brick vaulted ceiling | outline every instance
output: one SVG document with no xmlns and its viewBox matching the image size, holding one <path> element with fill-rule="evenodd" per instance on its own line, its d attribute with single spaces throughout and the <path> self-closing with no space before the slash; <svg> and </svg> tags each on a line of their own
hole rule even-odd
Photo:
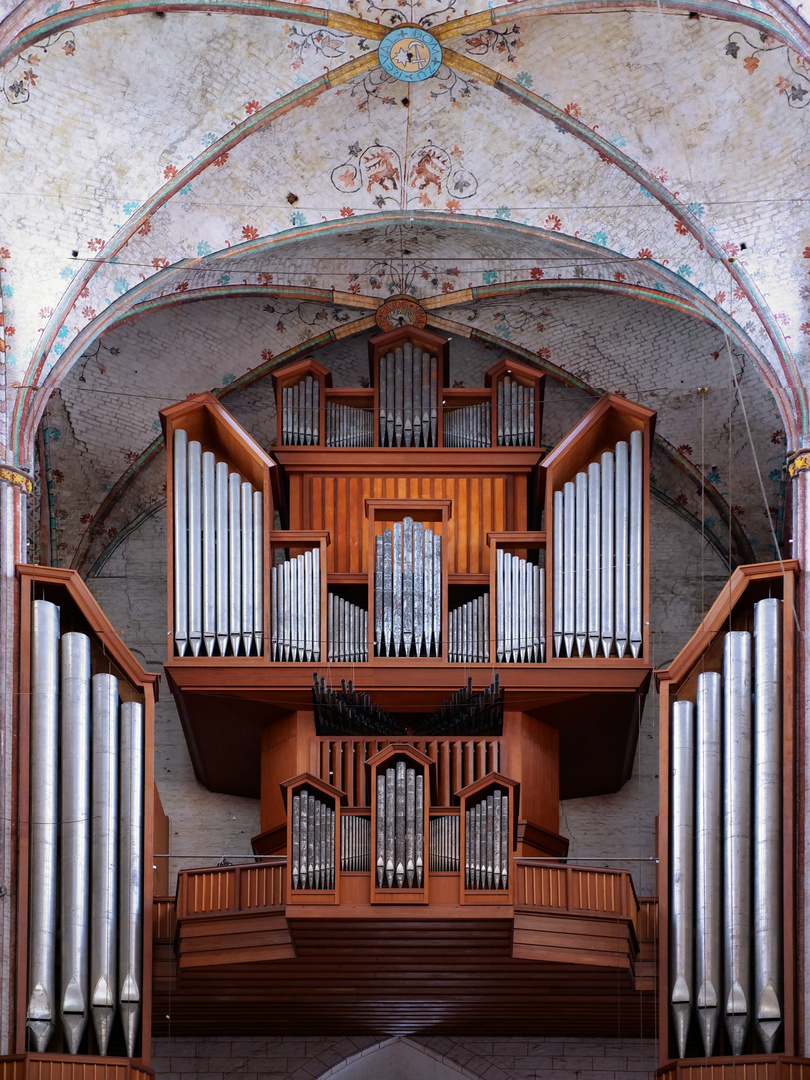
<svg viewBox="0 0 810 1080">
<path fill-rule="evenodd" d="M 366 346 L 346 338 L 369 333 L 377 305 L 391 293 L 411 292 L 428 308 L 431 325 L 459 341 L 460 374 L 476 372 L 484 347 L 510 348 L 544 366 L 574 413 L 596 392 L 622 392 L 658 409 L 660 494 L 697 520 L 695 479 L 702 467 L 719 509 L 734 507 L 734 557 L 771 557 L 769 517 L 779 503 L 784 456 L 808 444 L 807 368 L 810 361 L 810 28 L 786 1 L 734 2 L 498 0 L 330 0 L 310 5 L 259 0 L 30 0 L 15 6 L 0 2 L 0 139 L 4 176 L 0 225 L 3 426 L 0 461 L 43 470 L 73 490 L 58 510 L 51 554 L 61 564 L 91 568 L 109 538 L 160 501 L 160 484 L 143 472 L 156 453 L 156 410 L 192 392 L 217 387 L 271 434 L 271 400 L 262 377 L 287 356 L 318 345 L 356 380 Z M 445 63 L 434 78 L 413 86 L 384 77 L 375 54 L 385 30 L 404 21 L 428 27 L 441 39 Z"/>
</svg>

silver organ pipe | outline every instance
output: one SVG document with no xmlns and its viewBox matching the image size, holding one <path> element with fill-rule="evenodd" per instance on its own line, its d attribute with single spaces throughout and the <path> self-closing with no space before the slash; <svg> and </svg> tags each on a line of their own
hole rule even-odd
<svg viewBox="0 0 810 1080">
<path fill-rule="evenodd" d="M 605 451 L 598 462 L 592 463 L 553 495 L 554 540 L 553 544 L 554 622 L 554 656 L 584 656 L 586 647 L 593 658 L 601 645 L 602 655 L 623 657 L 628 648 L 635 659 L 641 655 L 643 636 L 643 509 L 644 441 L 642 431 L 632 431 L 629 444 L 620 440 L 612 451 Z"/>
<path fill-rule="evenodd" d="M 442 589 L 441 566 L 441 536 L 407 516 L 402 523 L 396 522 L 375 540 L 374 598 L 375 602 L 375 648 L 378 655 L 408 656 L 415 655 L 439 656 L 441 645 L 441 609 Z"/>
<path fill-rule="evenodd" d="M 105 1056 L 116 1012 L 121 1015 L 128 1057 L 135 1054 L 142 998 L 144 793 L 144 742 L 143 705 L 134 701 L 119 706 L 118 680 L 103 672 L 91 678 L 90 639 L 80 632 L 65 633 L 60 641 L 58 607 L 46 601 L 34 601 L 32 613 L 30 822 L 29 843 L 29 915 L 27 1024 L 36 1050 L 45 1052 L 54 1032 L 57 1000 L 63 1024 L 66 1053 L 79 1053 L 88 1020 L 92 1015 L 98 1052 Z M 61 888 L 57 889 L 57 860 L 60 865 Z M 62 946 L 57 950 L 57 928 Z M 57 706 L 61 693 L 61 719 Z"/>
<path fill-rule="evenodd" d="M 321 586 L 320 548 L 314 548 L 271 567 L 271 657 L 278 661 L 319 661 L 321 654 Z M 345 642 L 347 633 L 344 629 L 343 636 Z M 333 634 L 334 627 L 327 632 Z"/>
<path fill-rule="evenodd" d="M 60 978 L 60 1009 L 68 1052 L 76 1054 L 88 1020 L 89 898 L 87 884 L 90 878 L 90 640 L 85 634 L 71 632 L 62 635 L 61 680 L 61 757 L 60 872 L 61 886 L 60 909 L 61 951 Z"/>
<path fill-rule="evenodd" d="M 32 623 L 30 737 L 29 911 L 28 948 L 27 1024 L 37 1052 L 44 1052 L 55 1029 L 56 1011 L 56 953 L 58 898 L 57 885 L 58 757 L 59 735 L 58 712 L 59 677 L 59 609 L 49 601 L 39 600 L 33 602 Z"/>
<path fill-rule="evenodd" d="M 327 626 L 328 660 L 349 663 L 368 661 L 368 613 L 365 609 L 346 600 L 330 591 L 328 595 Z"/>
<path fill-rule="evenodd" d="M 471 663 L 489 662 L 489 598 L 487 594 L 484 594 L 449 612 L 449 631 L 448 658 L 450 662 Z"/>
<path fill-rule="evenodd" d="M 465 812 L 465 867 L 464 883 L 467 890 L 508 889 L 509 861 L 509 792 L 497 787 L 474 803 L 467 801 Z"/>
<path fill-rule="evenodd" d="M 716 1035 L 718 1011 L 721 991 L 722 939 L 722 819 L 722 679 L 717 672 L 701 672 L 697 681 L 696 724 L 695 835 L 695 929 L 696 933 L 695 976 L 697 1014 L 706 1055 L 711 1057 Z"/>
<path fill-rule="evenodd" d="M 438 446 L 438 361 L 425 350 L 406 342 L 402 348 L 397 348 L 380 359 L 378 394 L 379 439 L 381 446 Z"/>
<path fill-rule="evenodd" d="M 92 677 L 92 856 L 90 987 L 90 1006 L 99 1054 L 106 1055 L 115 1012 L 116 964 L 116 940 L 118 869 L 117 847 L 118 839 L 119 743 L 118 718 L 118 681 L 113 675 L 100 673 Z"/>
<path fill-rule="evenodd" d="M 281 422 L 282 444 L 287 445 L 318 445 L 320 436 L 319 432 L 320 418 L 320 384 L 312 375 L 308 375 L 293 386 L 282 388 L 282 413 Z"/>
<path fill-rule="evenodd" d="M 261 655 L 263 648 L 263 495 L 210 451 L 203 452 L 199 441 L 189 440 L 185 431 L 174 431 L 173 507 L 174 511 L 174 638 L 176 655 Z"/>
<path fill-rule="evenodd" d="M 496 636 L 498 661 L 509 663 L 527 662 L 531 663 L 542 662 L 545 658 L 545 581 L 542 568 L 516 555 L 498 549 L 496 553 Z M 484 636 L 489 637 L 487 625 Z"/>
<path fill-rule="evenodd" d="M 422 888 L 424 863 L 424 778 L 422 772 L 401 760 L 379 773 L 377 779 L 376 853 L 377 885 L 382 888 Z"/>
<path fill-rule="evenodd" d="M 373 445 L 373 426 L 374 416 L 373 411 L 359 407 L 346 405 L 333 401 L 326 401 L 326 445 L 332 447 L 369 447 Z M 382 363 L 381 371 L 385 369 Z"/>
<path fill-rule="evenodd" d="M 328 890 L 335 888 L 335 808 L 331 803 L 323 800 L 319 793 L 302 788 L 292 797 L 292 851 L 290 875 L 293 889 Z M 343 865 L 344 852 L 341 846 L 341 869 Z"/>
<path fill-rule="evenodd" d="M 434 815 L 429 818 L 429 866 L 431 871 L 440 872 L 458 872 L 460 864 L 460 817 L 456 815 Z"/>
<path fill-rule="evenodd" d="M 767 599 L 754 604 L 754 637 L 746 631 L 730 631 L 724 637 L 724 673 L 705 672 L 698 675 L 697 690 L 694 813 L 695 835 L 691 850 L 681 850 L 675 804 L 688 798 L 688 788 L 675 782 L 681 751 L 676 739 L 677 709 L 692 710 L 689 702 L 676 702 L 673 713 L 672 868 L 673 890 L 689 888 L 685 881 L 694 871 L 695 961 L 689 1003 L 697 1012 L 706 1056 L 713 1053 L 720 1014 L 724 1019 L 732 1054 L 743 1054 L 751 1019 L 765 1053 L 773 1053 L 783 1020 L 782 951 L 782 683 L 781 600 Z M 670 930 L 671 952 L 681 955 L 691 939 L 691 931 L 673 900 Z M 673 1007 L 676 1001 L 677 972 L 673 966 L 670 990 Z M 685 1056 L 685 1037 L 678 1031 L 678 1055 Z"/>
<path fill-rule="evenodd" d="M 510 375 L 506 375 L 497 382 L 496 396 L 497 420 L 496 429 L 498 446 L 533 446 L 535 441 L 535 387 L 525 387 Z"/>
<path fill-rule="evenodd" d="M 754 753 L 754 822 L 753 845 L 754 883 L 753 900 L 754 998 L 755 1022 L 765 1053 L 773 1053 L 775 1039 L 782 1022 L 782 858 L 782 676 L 781 601 L 767 598 L 755 605 L 755 663 L 754 680 L 755 688 L 753 745 Z"/>
<path fill-rule="evenodd" d="M 445 409 L 443 415 L 443 443 L 444 447 L 478 448 L 491 446 L 491 411 L 489 403 L 480 403 L 451 409 Z"/>
<path fill-rule="evenodd" d="M 671 817 L 671 863 L 670 870 L 671 892 L 670 900 L 672 932 L 670 938 L 670 1006 L 675 1029 L 679 1057 L 684 1057 L 694 1001 L 694 963 L 693 944 L 694 922 L 694 799 L 695 765 L 694 708 L 691 701 L 676 701 L 673 706 L 670 765 Z"/>
<path fill-rule="evenodd" d="M 340 868 L 342 872 L 362 871 L 369 872 L 371 856 L 371 833 L 370 829 L 371 821 L 370 816 L 341 814 Z"/>
<path fill-rule="evenodd" d="M 124 702 L 120 710 L 121 737 L 120 790 L 118 965 L 119 1004 L 128 1056 L 134 1056 L 142 1003 L 143 877 L 144 803 L 144 745 L 143 706 L 137 702 Z"/>
</svg>

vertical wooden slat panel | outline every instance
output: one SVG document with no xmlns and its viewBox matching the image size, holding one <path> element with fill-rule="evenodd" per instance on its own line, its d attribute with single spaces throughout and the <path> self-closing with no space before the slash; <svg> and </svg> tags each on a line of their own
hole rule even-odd
<svg viewBox="0 0 810 1080">
<path fill-rule="evenodd" d="M 481 510 L 480 517 L 481 523 L 479 556 L 480 566 L 479 573 L 489 573 L 489 549 L 486 544 L 486 533 L 492 531 L 496 531 L 498 527 L 493 520 L 492 511 L 493 505 L 492 494 L 493 482 L 491 477 L 482 477 L 481 482 Z"/>
<path fill-rule="evenodd" d="M 371 477 L 365 476 L 362 478 L 361 491 L 361 496 L 358 508 L 359 534 L 360 573 L 368 573 L 369 569 L 368 562 L 368 547 L 366 542 L 365 513 L 365 503 L 367 499 L 371 497 L 372 487 Z"/>
<path fill-rule="evenodd" d="M 506 531 L 505 504 L 505 498 L 504 481 L 503 477 L 495 477 L 493 480 L 493 527 L 492 531 Z"/>
<path fill-rule="evenodd" d="M 467 477 L 457 477 L 455 481 L 456 494 L 453 506 L 453 515 L 455 538 L 455 570 L 459 573 L 466 573 L 470 571 L 469 560 L 469 538 L 470 524 L 467 511 L 468 503 L 468 486 L 469 482 Z"/>
<path fill-rule="evenodd" d="M 323 490 L 324 506 L 324 528 L 329 531 L 332 542 L 327 547 L 327 563 L 329 572 L 336 572 L 335 515 L 335 482 L 333 477 L 325 477 Z"/>
<path fill-rule="evenodd" d="M 450 794 L 450 760 L 449 745 L 446 741 L 442 741 L 439 745 L 439 753 L 438 774 L 437 778 L 438 784 L 438 791 L 439 805 L 445 807 L 450 806 L 451 799 Z"/>
<path fill-rule="evenodd" d="M 360 481 L 358 477 L 351 477 L 348 482 L 348 499 L 347 506 L 354 512 L 348 519 L 348 533 L 347 537 L 348 553 L 348 571 L 352 573 L 359 573 L 361 565 L 360 550 L 364 543 L 365 534 L 364 523 L 365 518 L 363 502 L 360 497 Z"/>
<path fill-rule="evenodd" d="M 485 542 L 485 534 L 482 529 L 481 498 L 482 481 L 480 477 L 472 477 L 468 480 L 469 490 L 468 521 L 469 551 L 469 567 L 471 573 L 482 573 L 481 552 Z"/>
<path fill-rule="evenodd" d="M 462 743 L 459 739 L 452 743 L 452 790 L 454 794 L 463 788 L 462 758 Z"/>
<path fill-rule="evenodd" d="M 352 758 L 355 779 L 354 788 L 354 806 L 367 806 L 368 802 L 366 798 L 365 742 L 354 742 Z"/>
</svg>

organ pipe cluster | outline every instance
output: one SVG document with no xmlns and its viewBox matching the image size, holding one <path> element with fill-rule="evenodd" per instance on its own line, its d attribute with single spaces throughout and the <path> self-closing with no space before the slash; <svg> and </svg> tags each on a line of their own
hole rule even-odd
<svg viewBox="0 0 810 1080">
<path fill-rule="evenodd" d="M 400 760 L 377 774 L 376 833 L 376 872 L 378 888 L 422 888 L 424 866 L 424 777 L 422 772 Z"/>
<path fill-rule="evenodd" d="M 319 435 L 320 386 L 317 380 L 308 375 L 297 384 L 289 387 L 282 388 L 282 416 L 281 420 L 282 440 L 283 445 L 319 445 Z"/>
<path fill-rule="evenodd" d="M 320 549 L 316 547 L 271 568 L 271 654 L 275 661 L 318 661 L 321 653 L 321 616 Z"/>
<path fill-rule="evenodd" d="M 340 867 L 341 871 L 370 871 L 371 855 L 371 825 L 370 816 L 341 814 L 341 834 Z"/>
<path fill-rule="evenodd" d="M 438 358 L 406 342 L 402 348 L 397 348 L 379 360 L 379 446 L 437 446 L 439 396 L 438 373 Z"/>
<path fill-rule="evenodd" d="M 468 676 L 467 685 L 454 693 L 450 701 L 445 700 L 442 706 L 423 722 L 414 726 L 414 734 L 435 737 L 450 733 L 467 736 L 482 734 L 502 735 L 504 694 L 499 682 L 500 674 L 496 672 L 493 682 L 482 692 L 473 693 L 473 678 Z"/>
<path fill-rule="evenodd" d="M 465 889 L 506 889 L 508 885 L 509 837 L 509 796 L 507 791 L 496 788 L 471 806 L 468 801 L 465 811 Z"/>
<path fill-rule="evenodd" d="M 587 648 L 593 658 L 601 647 L 606 658 L 614 651 L 621 659 L 628 648 L 636 659 L 642 650 L 643 432 L 632 431 L 629 443 L 620 440 L 613 451 L 604 451 L 599 462 L 592 463 L 553 495 L 554 530 L 553 561 L 553 631 L 555 656 L 583 657 Z"/>
<path fill-rule="evenodd" d="M 375 538 L 374 614 L 375 618 L 375 649 L 377 655 L 412 656 L 439 656 L 441 647 L 442 584 L 441 561 L 441 537 L 410 517 L 405 517 L 403 522 L 398 522 Z"/>
<path fill-rule="evenodd" d="M 352 680 L 341 679 L 340 691 L 327 687 L 324 678 L 313 672 L 313 701 L 316 730 L 317 735 L 405 735 L 405 728 L 396 722 L 364 693 L 354 689 Z"/>
<path fill-rule="evenodd" d="M 108 673 L 91 676 L 91 639 L 80 632 L 60 633 L 59 609 L 47 600 L 33 602 L 31 671 L 30 752 L 29 896 L 27 1023 L 36 1052 L 46 1051 L 60 1015 L 68 1053 L 76 1054 L 91 1016 L 99 1054 L 106 1055 L 116 1013 L 120 1018 L 128 1056 L 134 1056 L 141 1011 L 142 981 L 144 790 L 144 707 L 138 702 L 119 703 L 118 680 Z"/>
<path fill-rule="evenodd" d="M 472 447 L 479 448 L 491 446 L 491 407 L 489 403 L 480 403 L 453 409 L 445 409 L 443 415 L 443 443 L 445 447 Z"/>
<path fill-rule="evenodd" d="M 533 446 L 535 439 L 535 387 L 523 387 L 519 382 L 507 374 L 497 382 L 497 442 L 499 446 Z"/>
<path fill-rule="evenodd" d="M 335 808 L 322 799 L 319 793 L 302 788 L 292 798 L 292 842 L 291 877 L 293 889 L 325 890 L 335 888 Z"/>
<path fill-rule="evenodd" d="M 368 611 L 336 595 L 330 591 L 328 595 L 328 618 L 327 622 L 328 638 L 328 660 L 338 662 L 366 662 L 368 658 Z"/>
<path fill-rule="evenodd" d="M 326 407 L 326 445 L 333 447 L 371 447 L 373 443 L 373 411 L 327 400 Z"/>
<path fill-rule="evenodd" d="M 544 576 L 540 567 L 499 548 L 496 552 L 496 653 L 498 662 L 541 662 L 545 660 L 545 587 Z"/>
<path fill-rule="evenodd" d="M 444 872 L 458 872 L 460 857 L 460 818 L 455 815 L 432 815 L 429 822 L 429 866 L 431 871 Z"/>
<path fill-rule="evenodd" d="M 200 441 L 189 441 L 186 431 L 178 429 L 174 434 L 173 502 L 174 514 L 174 636 L 176 655 L 261 655 L 263 647 L 263 495 L 210 451 L 202 452 Z"/>
<path fill-rule="evenodd" d="M 479 663 L 489 661 L 489 598 L 486 593 L 449 612 L 449 633 L 448 658 L 450 662 Z"/>
<path fill-rule="evenodd" d="M 768 598 L 754 606 L 754 634 L 740 630 L 725 634 L 723 672 L 702 672 L 697 678 L 696 701 L 680 700 L 673 704 L 670 779 L 671 814 L 670 1003 L 679 1057 L 686 1056 L 690 1023 L 697 1017 L 705 1055 L 711 1057 L 722 1018 L 733 1054 L 742 1054 L 750 1022 L 754 1022 L 764 1052 L 772 1054 L 783 1019 L 782 924 L 782 603 Z"/>
</svg>

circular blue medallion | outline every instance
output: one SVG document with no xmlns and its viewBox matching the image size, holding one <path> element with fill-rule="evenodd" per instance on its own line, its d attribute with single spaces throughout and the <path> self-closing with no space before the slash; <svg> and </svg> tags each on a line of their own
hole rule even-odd
<svg viewBox="0 0 810 1080">
<path fill-rule="evenodd" d="M 435 74 L 442 62 L 442 52 L 440 44 L 432 34 L 419 26 L 398 26 L 388 33 L 380 43 L 378 55 L 380 65 L 387 74 L 401 81 L 414 82 L 426 80 Z"/>
</svg>

